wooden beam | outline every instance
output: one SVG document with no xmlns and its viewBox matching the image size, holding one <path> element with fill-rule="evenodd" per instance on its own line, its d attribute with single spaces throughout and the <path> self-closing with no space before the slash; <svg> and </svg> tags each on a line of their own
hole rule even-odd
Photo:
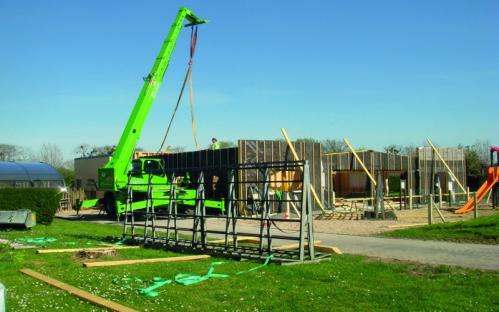
<svg viewBox="0 0 499 312">
<path fill-rule="evenodd" d="M 147 259 L 127 260 L 108 261 L 94 262 L 84 262 L 83 265 L 85 267 L 99 267 L 116 266 L 120 265 L 139 264 L 147 263 L 168 262 L 173 262 L 188 261 L 206 259 L 211 257 L 208 255 L 196 255 L 192 256 L 169 257 L 165 258 L 153 258 Z"/>
<path fill-rule="evenodd" d="M 316 251 L 334 254 L 341 255 L 343 254 L 339 248 L 333 246 L 315 245 L 314 243 L 314 248 Z"/>
<path fill-rule="evenodd" d="M 238 236 L 237 239 L 238 242 L 241 242 L 253 239 L 252 237 L 240 236 Z M 225 243 L 225 239 L 218 239 L 216 240 L 208 241 L 208 243 Z M 228 238 L 227 242 L 232 242 L 233 240 L 232 238 Z M 230 236 L 232 236 L 231 234 Z"/>
<path fill-rule="evenodd" d="M 83 248 L 75 248 L 67 249 L 69 248 L 61 249 L 43 249 L 37 250 L 38 255 L 39 254 L 58 253 L 66 253 L 70 252 L 70 253 L 74 252 L 87 251 L 96 251 L 107 250 L 114 249 L 112 250 L 123 249 L 136 249 L 141 247 L 139 246 L 109 246 L 107 247 Z"/>
<path fill-rule="evenodd" d="M 427 138 L 427 140 L 429 144 L 432 148 L 434 152 L 442 162 L 448 171 L 449 175 L 454 179 L 463 192 L 467 192 L 466 190 L 455 175 L 442 156 L 429 138 Z"/>
<path fill-rule="evenodd" d="M 314 249 L 317 251 L 321 252 L 332 253 L 340 255 L 342 254 L 341 250 L 337 247 L 331 246 L 320 245 L 321 241 L 315 241 L 314 244 Z M 292 249 L 299 248 L 299 244 L 297 243 L 292 243 L 294 244 L 282 245 L 273 247 L 273 250 L 287 250 Z M 257 239 L 252 239 L 245 242 L 257 244 L 261 241 Z M 308 248 L 308 244 L 305 244 L 304 247 L 305 249 Z"/>
<path fill-rule="evenodd" d="M 293 156 L 296 161 L 299 161 L 300 159 L 297 154 L 295 149 L 290 140 L 285 129 L 281 127 L 281 131 L 285 139 L 287 144 L 292 152 Z M 324 214 L 325 212 L 326 214 L 326 210 L 319 198 L 312 184 L 310 182 L 311 192 L 315 200 Z"/>
<path fill-rule="evenodd" d="M 433 206 L 436 210 L 439 215 L 439 216 L 443 222 L 444 223 L 446 223 L 446 221 L 443 215 L 437 205 L 432 201 L 433 205 Z"/>
<path fill-rule="evenodd" d="M 73 295 L 84 300 L 86 300 L 94 304 L 108 309 L 112 311 L 119 312 L 137 312 L 137 310 L 132 309 L 122 305 L 114 302 L 95 295 L 70 285 L 36 272 L 29 269 L 21 269 L 20 272 L 29 276 L 33 277 L 50 285 L 68 292 Z"/>
<path fill-rule="evenodd" d="M 359 163 L 365 172 L 368 176 L 371 181 L 374 185 L 375 186 L 377 186 L 377 183 L 365 165 L 356 152 L 353 148 L 349 141 L 345 138 L 344 137 L 344 141 L 345 143 L 351 151 L 356 159 Z"/>
<path fill-rule="evenodd" d="M 275 250 L 286 250 L 295 249 L 299 248 L 299 243 L 294 243 L 286 245 L 281 245 L 275 246 L 271 249 Z M 321 243 L 321 241 L 319 240 L 315 240 L 314 243 L 314 247 L 316 243 L 317 244 Z M 309 247 L 308 246 L 308 244 L 305 244 L 305 248 Z"/>
</svg>

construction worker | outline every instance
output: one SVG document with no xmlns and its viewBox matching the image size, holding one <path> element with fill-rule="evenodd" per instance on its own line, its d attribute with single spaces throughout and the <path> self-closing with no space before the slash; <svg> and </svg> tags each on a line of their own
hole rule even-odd
<svg viewBox="0 0 499 312">
<path fill-rule="evenodd" d="M 216 138 L 212 138 L 212 140 L 211 149 L 214 150 L 220 149 L 220 144 Z"/>
</svg>

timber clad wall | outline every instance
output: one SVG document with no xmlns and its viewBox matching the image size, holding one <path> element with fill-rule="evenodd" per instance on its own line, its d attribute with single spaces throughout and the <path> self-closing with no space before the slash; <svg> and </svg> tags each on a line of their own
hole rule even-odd
<svg viewBox="0 0 499 312">
<path fill-rule="evenodd" d="M 204 150 L 189 152 L 166 154 L 162 156 L 165 167 L 170 175 L 173 173 L 177 176 L 184 176 L 188 171 L 192 180 L 197 180 L 200 171 L 202 170 L 204 175 L 206 197 L 209 199 L 214 199 L 227 198 L 228 188 L 228 170 L 225 168 L 237 165 L 237 160 L 238 148 L 225 148 L 227 149 L 209 150 Z M 214 176 L 218 177 L 217 186 L 215 189 L 212 183 Z M 171 171 L 175 168 L 175 172 Z"/>
<path fill-rule="evenodd" d="M 233 148 L 214 150 L 206 150 L 162 155 L 166 170 L 176 169 L 176 176 L 184 175 L 188 170 L 192 178 L 196 179 L 198 175 L 197 171 L 192 168 L 202 168 L 205 175 L 205 188 L 207 198 L 216 199 L 227 197 L 228 183 L 228 173 L 227 168 L 239 164 L 268 162 L 272 162 L 290 160 L 294 160 L 290 150 L 285 141 L 259 140 L 238 140 L 238 148 Z M 320 143 L 294 142 L 293 144 L 299 157 L 309 161 L 312 184 L 318 192 L 323 184 L 321 182 L 321 156 L 322 152 Z M 240 183 L 237 191 L 237 195 L 239 199 L 243 199 L 247 198 L 248 194 L 245 182 L 257 180 L 261 178 L 257 171 L 245 171 L 237 178 Z M 211 182 L 214 176 L 217 176 L 219 180 L 217 184 L 216 190 L 213 190 Z"/>
<path fill-rule="evenodd" d="M 416 149 L 412 156 L 398 155 L 383 152 L 365 151 L 356 152 L 368 169 L 372 176 L 376 179 L 379 171 L 384 179 L 393 176 L 405 176 L 407 180 L 406 185 L 407 189 L 412 189 L 414 195 L 427 195 L 430 191 L 430 181 L 433 151 L 430 146 Z M 322 158 L 326 174 L 325 199 L 331 203 L 334 189 L 336 197 L 367 197 L 372 196 L 373 186 L 359 163 L 351 152 L 324 154 Z M 438 150 L 462 185 L 466 188 L 466 167 L 463 149 L 458 148 L 443 148 Z M 439 176 L 443 193 L 448 192 L 448 184 L 449 178 L 446 168 L 437 156 L 435 156 L 435 173 Z M 462 192 L 455 184 L 452 189 L 457 192 Z"/>
<path fill-rule="evenodd" d="M 369 170 L 373 169 L 376 170 L 395 170 L 404 171 L 408 170 L 410 165 L 407 156 L 397 155 L 388 153 L 366 150 L 368 151 L 358 151 L 357 153 L 359 157 Z M 355 170 L 363 170 L 360 164 L 356 159 L 351 152 L 344 152 L 340 153 L 331 153 L 323 155 L 323 161 L 330 165 L 329 167 L 337 171 L 346 170 L 354 171 Z"/>
<path fill-rule="evenodd" d="M 429 194 L 430 190 L 432 159 L 433 152 L 431 147 L 422 147 L 417 150 L 417 161 L 418 165 L 417 170 L 417 174 L 419 178 L 418 184 L 419 194 Z M 463 149 L 455 148 L 438 148 L 439 152 L 458 179 L 462 185 L 466 188 L 467 184 L 466 175 L 466 165 L 464 151 Z M 435 172 L 438 176 L 444 193 L 448 192 L 448 182 L 451 180 L 443 163 L 435 154 Z M 454 187 L 454 192 L 462 192 L 456 184 Z"/>
<path fill-rule="evenodd" d="M 267 140 L 238 140 L 239 161 L 240 164 L 249 163 L 273 162 L 280 161 L 292 161 L 295 159 L 285 141 Z M 321 179 L 322 174 L 321 163 L 322 148 L 320 143 L 302 142 L 292 142 L 299 158 L 304 160 L 308 160 L 310 169 L 310 182 L 319 194 L 322 186 Z M 251 172 L 245 172 L 243 177 L 239 177 L 239 181 L 250 181 L 259 178 L 257 173 L 254 174 L 257 176 L 252 176 Z M 246 198 L 247 194 L 247 190 L 240 185 L 239 190 L 240 198 Z M 315 201 L 313 201 L 313 207 L 317 209 Z"/>
<path fill-rule="evenodd" d="M 324 197 L 329 204 L 333 203 L 333 190 L 337 197 L 368 197 L 373 196 L 374 187 L 360 164 L 351 152 L 342 152 L 336 153 L 323 154 L 322 159 L 325 171 L 325 180 Z M 377 173 L 380 171 L 384 179 L 391 175 L 400 175 L 407 172 L 411 172 L 414 167 L 414 159 L 410 157 L 382 152 L 377 152 L 369 150 L 357 151 L 357 154 L 369 171 L 372 176 L 377 180 Z M 407 183 L 409 188 L 413 186 L 413 176 L 409 175 Z"/>
<path fill-rule="evenodd" d="M 228 189 L 228 168 L 239 164 L 283 161 L 288 160 L 294 160 L 290 150 L 284 141 L 272 140 L 240 140 L 237 147 L 217 150 L 205 150 L 152 156 L 162 158 L 166 168 L 171 174 L 174 169 L 176 176 L 182 176 L 188 171 L 193 179 L 197 179 L 200 169 L 205 173 L 205 188 L 207 198 L 215 199 L 226 198 Z M 372 197 L 374 188 L 361 166 L 351 152 L 322 154 L 322 148 L 320 143 L 301 142 L 293 142 L 294 146 L 300 159 L 308 160 L 310 168 L 311 182 L 321 199 L 326 205 L 331 206 L 333 202 L 334 191 L 337 197 Z M 430 181 L 432 162 L 432 150 L 428 147 L 419 148 L 410 156 L 405 156 L 373 151 L 361 151 L 357 152 L 375 180 L 379 172 L 384 179 L 389 179 L 393 182 L 402 176 L 406 179 L 406 189 L 412 189 L 414 195 L 426 195 L 430 190 Z M 97 169 L 110 158 L 87 158 L 75 159 L 76 179 L 82 187 L 93 187 L 97 181 Z M 464 187 L 466 187 L 466 167 L 463 149 L 454 148 L 444 148 L 439 151 Z M 240 184 L 236 190 L 238 198 L 242 200 L 248 197 L 248 182 L 260 179 L 259 172 L 255 171 L 245 171 L 236 178 Z M 449 177 L 443 164 L 436 156 L 435 161 L 435 173 L 439 176 L 443 193 L 448 192 L 448 185 Z M 218 180 L 217 186 L 213 187 L 213 179 L 215 175 Z M 454 184 L 453 191 L 462 192 Z"/>
</svg>

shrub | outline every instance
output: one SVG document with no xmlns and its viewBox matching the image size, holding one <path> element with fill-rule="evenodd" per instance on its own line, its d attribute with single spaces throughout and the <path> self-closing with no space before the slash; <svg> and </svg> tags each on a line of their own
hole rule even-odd
<svg viewBox="0 0 499 312">
<path fill-rule="evenodd" d="M 55 189 L 29 188 L 6 188 L 4 189 L 0 189 L 0 210 L 13 210 L 28 209 L 36 213 L 37 221 L 38 223 L 47 224 L 51 223 L 57 210 L 62 195 Z"/>
</svg>

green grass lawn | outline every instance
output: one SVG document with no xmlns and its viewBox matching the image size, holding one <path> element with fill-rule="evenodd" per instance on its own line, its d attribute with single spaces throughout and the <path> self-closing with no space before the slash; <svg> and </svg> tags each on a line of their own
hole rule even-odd
<svg viewBox="0 0 499 312">
<path fill-rule="evenodd" d="M 101 311 L 101 309 L 64 292 L 17 272 L 21 268 L 30 268 L 95 294 L 141 311 L 342 311 L 410 311 L 436 310 L 445 311 L 499 311 L 499 272 L 485 272 L 440 266 L 434 267 L 417 264 L 396 262 L 388 263 L 357 256 L 334 256 L 331 260 L 317 264 L 282 266 L 271 264 L 258 271 L 227 278 L 211 279 L 195 285 L 187 286 L 172 284 L 159 289 L 159 297 L 144 297 L 135 290 L 123 288 L 112 283 L 113 278 L 127 276 L 150 280 L 155 277 L 172 278 L 179 273 L 205 274 L 213 260 L 226 262 L 216 267 L 216 273 L 233 273 L 254 267 L 257 263 L 249 261 L 241 262 L 222 259 L 214 259 L 190 262 L 145 264 L 89 269 L 82 267 L 81 260 L 72 254 L 35 254 L 35 250 L 12 250 L 2 246 L 0 250 L 0 282 L 6 284 L 8 311 Z M 55 220 L 51 226 L 37 226 L 30 231 L 18 231 L 0 232 L 0 238 L 11 238 L 46 236 L 57 237 L 57 241 L 47 245 L 52 248 L 93 246 L 108 236 L 119 236 L 122 228 L 111 225 L 102 225 L 78 221 Z M 172 252 L 147 249 L 120 250 L 115 259 L 125 259 L 170 256 L 175 256 Z M 76 245 L 68 244 L 75 241 Z"/>
<path fill-rule="evenodd" d="M 495 215 L 480 217 L 466 221 L 449 223 L 436 224 L 413 228 L 401 229 L 383 233 L 384 236 L 399 238 L 405 238 L 431 240 L 440 240 L 466 242 L 493 244 L 499 244 L 499 214 L 495 214 Z"/>
</svg>

